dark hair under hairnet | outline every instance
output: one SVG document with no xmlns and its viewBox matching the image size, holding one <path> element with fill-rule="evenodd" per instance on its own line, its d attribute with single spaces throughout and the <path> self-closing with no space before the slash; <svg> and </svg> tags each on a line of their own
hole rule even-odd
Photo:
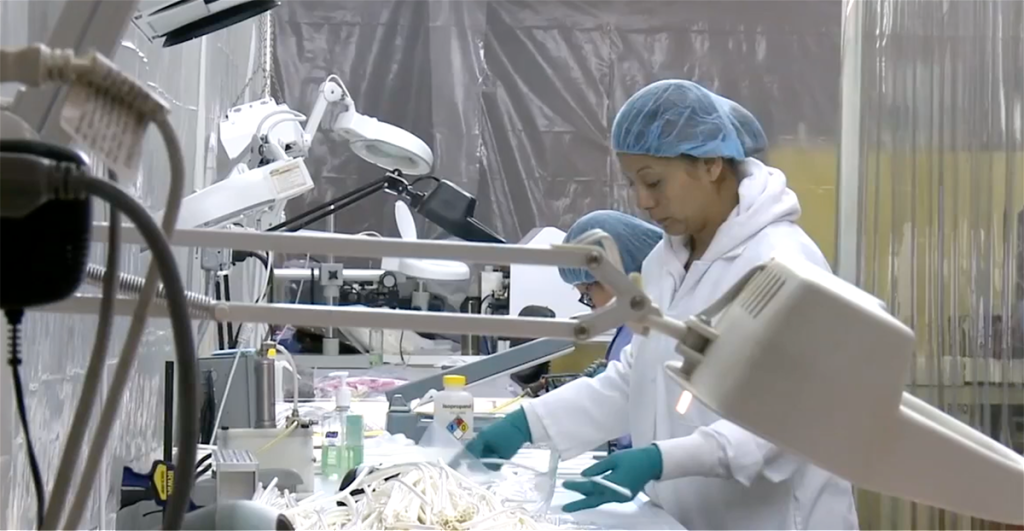
<svg viewBox="0 0 1024 531">
<path fill-rule="evenodd" d="M 663 232 L 656 227 L 633 216 L 616 211 L 602 210 L 592 212 L 579 219 L 569 230 L 564 239 L 564 243 L 570 243 L 589 231 L 597 229 L 608 233 L 618 247 L 625 274 L 639 273 L 644 260 L 663 237 Z M 585 283 L 593 283 L 595 279 L 589 270 L 580 268 L 558 268 L 563 282 L 574 285 Z"/>
<path fill-rule="evenodd" d="M 767 147 L 767 139 L 761 126 L 753 115 L 739 104 L 713 93 L 691 81 L 671 79 L 652 83 L 634 94 L 619 111 L 612 126 L 612 147 L 615 152 L 669 158 L 684 155 L 699 158 L 719 157 L 740 160 L 762 153 Z"/>
</svg>

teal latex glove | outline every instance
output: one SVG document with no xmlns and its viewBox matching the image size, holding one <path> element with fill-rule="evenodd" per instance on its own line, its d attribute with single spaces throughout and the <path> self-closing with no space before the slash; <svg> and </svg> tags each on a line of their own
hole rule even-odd
<svg viewBox="0 0 1024 531">
<path fill-rule="evenodd" d="M 630 492 L 631 496 L 627 497 L 604 486 L 588 480 L 568 480 L 563 483 L 565 488 L 584 495 L 583 499 L 568 503 L 562 509 L 567 513 L 595 508 L 607 503 L 621 503 L 630 501 L 640 493 L 648 482 L 660 479 L 663 468 L 662 452 L 654 445 L 616 452 L 584 470 L 580 475 L 586 478 L 601 476 L 605 480 L 623 487 Z"/>
<path fill-rule="evenodd" d="M 526 444 L 532 441 L 529 425 L 524 411 L 520 408 L 480 432 L 466 447 L 467 453 L 479 459 L 491 458 L 510 459 Z M 497 470 L 501 466 L 492 464 L 485 464 L 490 470 Z"/>
<path fill-rule="evenodd" d="M 584 376 L 593 378 L 604 372 L 607 367 L 608 362 L 605 360 L 597 360 L 589 365 L 582 374 Z"/>
</svg>

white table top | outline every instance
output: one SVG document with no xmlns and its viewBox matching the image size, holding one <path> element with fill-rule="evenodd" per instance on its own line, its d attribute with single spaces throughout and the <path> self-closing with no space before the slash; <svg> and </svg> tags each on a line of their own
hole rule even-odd
<svg viewBox="0 0 1024 531">
<path fill-rule="evenodd" d="M 556 523 L 589 527 L 613 530 L 685 530 L 682 526 L 661 509 L 657 507 L 642 494 L 631 502 L 620 504 L 607 504 L 598 508 L 579 512 L 568 515 L 561 511 L 562 506 L 579 498 L 578 494 L 561 487 L 561 480 L 577 477 L 582 470 L 594 462 L 595 454 L 589 453 L 561 463 L 558 470 L 558 484 L 552 502 L 550 514 L 555 517 Z M 549 454 L 546 450 L 525 449 L 516 456 L 515 461 L 535 469 L 541 470 L 546 468 Z M 338 487 L 332 482 L 325 482 L 318 474 L 316 491 L 328 490 L 332 491 Z M 374 459 L 368 455 L 368 461 Z"/>
</svg>

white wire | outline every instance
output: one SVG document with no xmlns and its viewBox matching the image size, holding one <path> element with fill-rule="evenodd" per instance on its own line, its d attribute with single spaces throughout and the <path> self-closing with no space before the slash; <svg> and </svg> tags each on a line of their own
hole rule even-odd
<svg viewBox="0 0 1024 531">
<path fill-rule="evenodd" d="M 630 490 L 605 479 L 602 477 L 591 477 L 587 478 L 582 478 L 605 487 L 630 499 L 634 497 Z"/>
<path fill-rule="evenodd" d="M 375 530 L 380 529 L 449 529 L 467 531 L 490 529 L 516 529 L 533 530 L 549 527 L 535 521 L 521 505 L 507 503 L 489 490 L 471 481 L 457 471 L 439 461 L 404 464 L 372 470 L 366 466 L 345 491 L 329 496 L 315 496 L 296 502 L 288 495 L 270 487 L 260 489 L 254 499 L 283 512 L 296 528 L 312 530 L 339 529 Z M 354 498 L 349 494 L 357 488 L 364 493 Z M 336 502 L 343 502 L 346 506 L 338 507 Z"/>
<path fill-rule="evenodd" d="M 305 279 L 299 281 L 298 291 L 295 299 L 294 304 L 298 304 L 301 299 L 302 291 L 304 284 Z M 309 269 L 309 263 L 311 258 L 311 254 L 306 254 L 305 261 L 304 269 Z M 310 289 L 313 289 L 312 285 Z"/>
<path fill-rule="evenodd" d="M 92 488 L 95 484 L 104 451 L 117 420 L 117 415 L 132 372 L 144 331 L 148 312 L 159 286 L 156 262 L 151 261 L 145 279 L 145 284 L 138 298 L 136 310 L 133 315 L 120 357 L 115 367 L 114 373 L 86 459 L 73 503 L 62 528 L 67 529 L 76 529 L 84 513 Z M 169 239 L 175 228 L 183 194 L 185 178 L 183 153 L 171 123 L 164 117 L 155 122 L 167 145 L 170 161 L 170 183 L 167 206 L 162 224 L 163 231 Z"/>
<path fill-rule="evenodd" d="M 235 354 L 225 387 L 224 391 L 220 398 L 220 403 L 214 424 L 214 430 L 209 444 L 214 448 L 216 448 L 215 444 L 217 436 L 220 431 L 220 424 L 222 416 L 232 384 L 235 373 L 242 353 L 242 349 L 238 349 Z"/>
</svg>

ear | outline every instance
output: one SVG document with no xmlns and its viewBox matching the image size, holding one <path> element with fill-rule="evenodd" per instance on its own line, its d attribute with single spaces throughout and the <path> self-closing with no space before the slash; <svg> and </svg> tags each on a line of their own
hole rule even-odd
<svg viewBox="0 0 1024 531">
<path fill-rule="evenodd" d="M 719 180 L 724 174 L 724 162 L 722 158 L 717 157 L 713 158 L 701 159 L 702 170 L 708 178 L 709 181 L 714 182 Z"/>
</svg>

